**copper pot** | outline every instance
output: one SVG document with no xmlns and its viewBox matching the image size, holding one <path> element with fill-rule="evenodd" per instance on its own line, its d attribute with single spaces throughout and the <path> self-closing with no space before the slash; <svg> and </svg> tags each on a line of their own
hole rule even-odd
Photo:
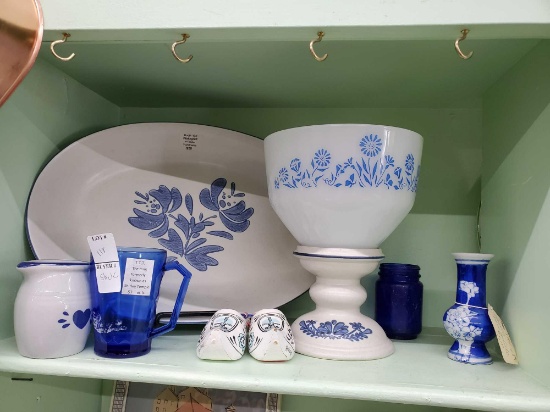
<svg viewBox="0 0 550 412">
<path fill-rule="evenodd" d="M 39 50 L 43 33 L 43 18 L 39 0 L 2 0 L 2 6 L 0 10 L 0 106 L 4 103 L 30 70 L 35 60 Z"/>
</svg>

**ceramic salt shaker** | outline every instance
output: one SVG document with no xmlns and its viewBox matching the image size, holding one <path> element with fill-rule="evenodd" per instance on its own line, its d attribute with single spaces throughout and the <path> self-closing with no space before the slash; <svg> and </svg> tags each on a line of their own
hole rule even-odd
<svg viewBox="0 0 550 412">
<path fill-rule="evenodd" d="M 201 334 L 196 351 L 198 358 L 206 360 L 238 360 L 243 356 L 246 346 L 246 334 L 247 322 L 243 316 L 237 311 L 230 309 L 221 309 L 215 313 L 205 326 Z"/>
<path fill-rule="evenodd" d="M 292 359 L 295 353 L 295 343 L 290 325 L 284 314 L 280 311 L 276 309 L 264 309 L 255 313 L 252 318 L 249 330 L 248 347 L 251 356 L 260 361 L 269 362 L 286 361 Z"/>
<path fill-rule="evenodd" d="M 21 355 L 31 358 L 56 358 L 68 356 L 81 352 L 85 346 L 90 330 L 91 301 L 88 280 L 88 263 L 80 261 L 40 260 L 22 262 L 16 267 L 23 274 L 23 280 L 16 297 L 14 311 L 14 322 L 15 336 L 18 350 Z"/>
</svg>

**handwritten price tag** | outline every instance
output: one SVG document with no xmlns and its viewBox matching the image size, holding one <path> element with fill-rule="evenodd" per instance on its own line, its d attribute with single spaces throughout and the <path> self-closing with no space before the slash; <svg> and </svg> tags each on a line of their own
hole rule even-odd
<svg viewBox="0 0 550 412">
<path fill-rule="evenodd" d="M 94 261 L 96 272 L 96 278 L 99 293 L 113 293 L 120 292 L 121 286 L 120 268 L 118 254 L 114 237 L 112 233 L 100 234 L 87 237 L 88 242 Z"/>
<path fill-rule="evenodd" d="M 109 263 L 95 263 L 96 273 L 96 277 L 98 289 L 99 293 L 113 293 L 120 292 L 121 288 L 120 271 L 119 262 L 111 262 Z"/>
<path fill-rule="evenodd" d="M 128 258 L 126 260 L 126 264 L 123 283 L 122 294 L 126 295 L 143 296 L 150 296 L 152 279 L 154 264 L 154 260 Z"/>
<path fill-rule="evenodd" d="M 501 318 L 496 313 L 491 305 L 488 305 L 488 313 L 496 333 L 497 339 L 505 362 L 511 364 L 518 364 L 518 360 L 516 352 L 513 344 L 505 326 Z"/>
<path fill-rule="evenodd" d="M 95 263 L 101 263 L 119 261 L 116 244 L 114 237 L 112 233 L 107 233 L 96 235 L 86 237 Z"/>
</svg>

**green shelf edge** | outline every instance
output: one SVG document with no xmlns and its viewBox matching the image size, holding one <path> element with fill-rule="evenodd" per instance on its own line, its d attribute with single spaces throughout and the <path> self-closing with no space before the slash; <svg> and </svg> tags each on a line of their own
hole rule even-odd
<svg viewBox="0 0 550 412">
<path fill-rule="evenodd" d="M 439 335 L 422 335 L 415 341 L 395 342 L 396 354 L 382 360 L 354 362 L 333 361 L 310 358 L 300 355 L 285 363 L 260 363 L 246 354 L 241 360 L 233 362 L 200 361 L 194 353 L 199 331 L 194 331 L 177 331 L 153 341 L 153 350 L 147 355 L 139 358 L 117 360 L 101 358 L 94 354 L 91 341 L 83 352 L 69 357 L 49 360 L 24 358 L 18 354 L 14 337 L 0 341 L 0 369 L 7 372 L 40 374 L 143 382 L 261 392 L 274 392 L 284 394 L 367 400 L 383 402 L 463 408 L 491 411 L 548 411 L 550 404 L 550 390 L 537 382 L 517 366 L 509 365 L 500 360 L 489 366 L 472 366 L 451 361 L 446 356 L 450 338 Z"/>
</svg>

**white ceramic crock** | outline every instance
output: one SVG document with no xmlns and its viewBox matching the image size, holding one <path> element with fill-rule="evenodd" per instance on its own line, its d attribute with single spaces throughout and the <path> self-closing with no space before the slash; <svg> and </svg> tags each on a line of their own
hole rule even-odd
<svg viewBox="0 0 550 412">
<path fill-rule="evenodd" d="M 14 311 L 14 325 L 16 342 L 20 355 L 31 358 L 56 358 L 68 356 L 81 352 L 84 348 L 90 331 L 91 302 L 88 278 L 88 263 L 79 261 L 34 260 L 20 263 L 17 268 L 23 275 L 23 281 L 17 294 Z"/>
</svg>

